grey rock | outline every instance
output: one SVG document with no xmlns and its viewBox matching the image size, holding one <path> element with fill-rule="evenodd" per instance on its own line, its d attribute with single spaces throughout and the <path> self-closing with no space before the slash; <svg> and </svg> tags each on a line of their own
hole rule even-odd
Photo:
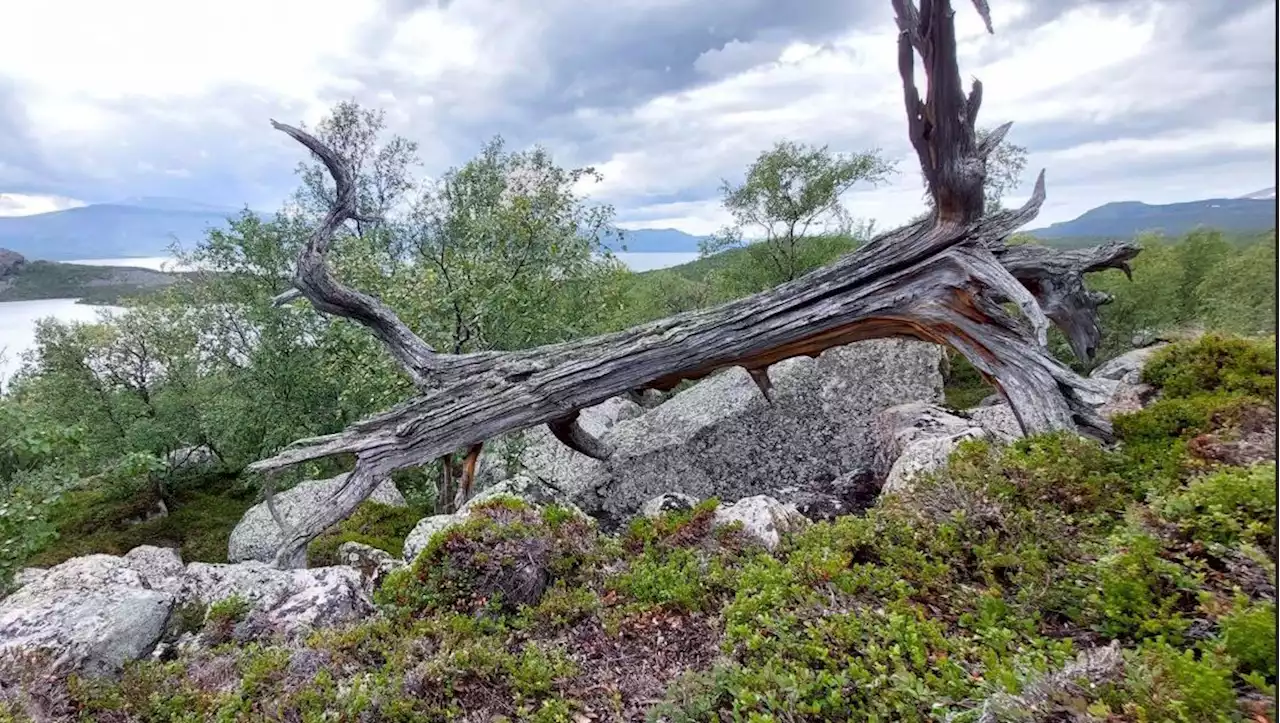
<svg viewBox="0 0 1280 723">
<path fill-rule="evenodd" d="M 869 468 L 858 468 L 827 482 L 815 482 L 803 487 L 791 486 L 774 490 L 770 494 L 782 503 L 793 507 L 808 519 L 818 521 L 830 521 L 842 516 L 863 512 L 875 503 L 881 488 Z"/>
<path fill-rule="evenodd" d="M 985 397 L 979 402 L 978 407 L 988 407 L 1003 404 L 1007 404 L 1005 397 L 1000 393 L 998 392 Z"/>
<path fill-rule="evenodd" d="M 923 401 L 914 401 L 885 409 L 878 414 L 873 422 L 874 436 L 876 443 L 873 472 L 877 478 L 885 479 L 895 462 L 913 442 L 927 438 L 944 437 L 961 434 L 975 427 L 974 423 L 949 412 L 938 405 Z"/>
<path fill-rule="evenodd" d="M 986 431 L 993 438 L 1001 442 L 1006 443 L 1022 438 L 1024 434 L 1015 414 L 1009 404 L 998 404 L 990 406 L 982 406 L 969 410 L 965 413 L 972 423 Z"/>
<path fill-rule="evenodd" d="M 476 481 L 477 488 L 482 490 L 514 475 L 523 474 L 552 481 L 563 490 L 582 490 L 607 471 L 604 463 L 576 452 L 557 440 L 544 425 L 503 436 L 486 444 L 477 466 Z M 583 430 L 596 437 L 602 437 L 618 423 L 641 415 L 645 409 L 634 402 L 622 397 L 613 397 L 598 405 L 582 410 L 577 421 Z"/>
<path fill-rule="evenodd" d="M 251 561 L 272 562 L 283 538 L 265 501 L 250 508 L 232 531 L 228 546 L 228 559 L 232 562 Z M 275 497 L 275 505 L 286 524 L 297 524 L 313 509 L 326 503 L 327 498 L 346 480 L 347 474 L 328 479 L 304 481 L 287 490 L 277 493 Z M 388 505 L 401 507 L 406 506 L 405 498 L 388 478 L 375 488 L 368 500 Z"/>
<path fill-rule="evenodd" d="M 616 450 L 609 461 L 554 482 L 592 516 L 625 519 L 650 499 L 669 490 L 676 479 L 682 492 L 700 498 L 740 499 L 776 489 L 782 484 L 804 488 L 860 467 L 870 467 L 876 446 L 871 431 L 873 419 L 881 409 L 913 400 L 941 400 L 941 346 L 905 339 L 883 339 L 856 343 L 828 350 L 816 359 L 804 357 L 785 360 L 769 368 L 774 400 L 770 405 L 744 370 L 735 367 L 711 376 L 637 418 L 617 422 L 603 437 Z"/>
<path fill-rule="evenodd" d="M 1159 343 L 1128 352 L 1102 364 L 1091 373 L 1090 379 L 1104 386 L 1108 392 L 1103 396 L 1104 401 L 1097 407 L 1099 414 L 1105 418 L 1110 419 L 1119 414 L 1139 411 L 1157 396 L 1157 389 L 1141 381 L 1142 371 L 1154 354 L 1169 344 Z"/>
<path fill-rule="evenodd" d="M 740 522 L 744 533 L 760 542 L 767 548 L 771 550 L 775 549 L 781 541 L 782 535 L 801 530 L 809 524 L 809 520 L 793 507 L 782 503 L 772 497 L 763 494 L 742 499 L 730 505 L 717 507 L 713 523 L 719 526 Z"/>
<path fill-rule="evenodd" d="M 437 533 L 463 523 L 477 506 L 498 497 L 508 496 L 520 499 L 536 508 L 552 505 L 563 507 L 580 516 L 586 517 L 585 513 L 572 502 L 567 495 L 544 481 L 526 474 L 503 480 L 483 490 L 452 514 L 428 516 L 419 521 L 404 542 L 403 555 L 405 560 L 411 564 Z"/>
<path fill-rule="evenodd" d="M 944 467 L 950 455 L 962 440 L 977 438 L 990 438 L 991 434 L 971 420 L 960 417 L 932 404 L 916 402 L 885 409 L 877 418 L 875 425 L 880 446 L 877 452 L 877 471 L 883 470 L 882 494 L 897 493 L 909 490 L 914 479 Z"/>
<path fill-rule="evenodd" d="M 900 493 L 910 490 L 914 481 L 922 476 L 936 471 L 945 467 L 951 454 L 961 442 L 967 439 L 979 439 L 988 437 L 986 432 L 980 428 L 972 427 L 961 432 L 917 439 L 907 445 L 890 469 L 882 486 L 882 494 Z"/>
<path fill-rule="evenodd" d="M 48 649 L 70 668 L 91 676 L 110 675 L 118 672 L 124 663 L 147 656 L 160 640 L 175 600 L 174 594 L 148 587 L 142 575 L 123 558 L 106 555 L 90 555 L 69 560 L 46 571 L 0 602 L 0 651 Z"/>
<path fill-rule="evenodd" d="M 457 514 L 466 515 L 478 505 L 498 497 L 515 497 L 536 508 L 552 505 L 563 507 L 584 517 L 587 516 L 573 502 L 568 495 L 545 481 L 528 475 L 521 475 L 505 480 L 483 490 L 459 508 Z"/>
<path fill-rule="evenodd" d="M 667 513 L 685 511 L 693 509 L 700 502 L 697 498 L 678 492 L 668 492 L 657 496 L 645 502 L 640 508 L 640 514 L 650 519 L 655 519 Z"/>
<path fill-rule="evenodd" d="M 24 568 L 18 571 L 14 576 L 12 582 L 13 589 L 15 589 L 38 582 L 49 571 L 44 568 L 36 568 Z"/>
<path fill-rule="evenodd" d="M 343 565 L 359 570 L 364 581 L 366 590 L 371 591 L 377 588 L 387 575 L 405 566 L 403 561 L 392 556 L 389 552 L 356 542 L 348 541 L 339 546 L 338 555 Z"/>
<path fill-rule="evenodd" d="M 220 460 L 211 448 L 204 445 L 180 448 L 172 451 L 166 456 L 165 462 L 173 470 L 189 470 L 208 467 L 218 464 Z"/>
<path fill-rule="evenodd" d="M 1156 352 L 1169 345 L 1161 343 L 1133 350 L 1112 359 L 1100 365 L 1090 374 L 1090 378 L 1117 381 L 1129 385 L 1135 385 L 1141 383 L 1141 373 L 1145 365 Z"/>
<path fill-rule="evenodd" d="M 403 545 L 403 557 L 406 562 L 411 564 L 437 533 L 463 523 L 466 519 L 466 515 L 456 514 L 444 514 L 429 516 L 420 520 L 406 538 Z"/>
<path fill-rule="evenodd" d="M 171 594 L 178 594 L 181 589 L 181 579 L 185 572 L 184 564 L 176 549 L 151 546 L 140 546 L 131 550 L 122 557 L 125 563 L 139 574 L 145 586 L 154 589 L 162 590 Z"/>
<path fill-rule="evenodd" d="M 372 614 L 374 609 L 358 570 L 343 566 L 336 566 L 296 570 L 282 570 L 260 562 L 245 562 L 237 564 L 190 563 L 186 568 L 181 595 L 183 601 L 210 605 L 236 595 L 248 602 L 255 621 L 267 632 L 289 636 L 303 633 L 316 628 L 333 626 L 358 620 Z"/>
</svg>

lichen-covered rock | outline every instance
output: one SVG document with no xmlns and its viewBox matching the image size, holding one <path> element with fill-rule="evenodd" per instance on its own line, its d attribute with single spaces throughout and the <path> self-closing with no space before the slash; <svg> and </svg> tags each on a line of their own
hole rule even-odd
<svg viewBox="0 0 1280 723">
<path fill-rule="evenodd" d="M 500 482 L 483 490 L 459 508 L 458 514 L 465 515 L 479 505 L 498 497 L 508 496 L 517 498 L 536 508 L 553 505 L 565 508 L 585 517 L 586 516 L 565 493 L 543 480 L 527 475 L 520 475 Z"/>
<path fill-rule="evenodd" d="M 486 443 L 477 467 L 476 484 L 478 489 L 484 489 L 512 476 L 521 474 L 552 481 L 562 489 L 569 490 L 584 488 L 607 472 L 604 463 L 576 452 L 557 440 L 543 424 L 532 428 L 506 435 Z M 619 422 L 638 417 L 646 411 L 639 405 L 622 397 L 613 397 L 598 405 L 581 410 L 577 422 L 585 431 L 596 437 L 603 436 Z"/>
<path fill-rule="evenodd" d="M 717 507 L 714 517 L 714 525 L 727 525 L 740 521 L 744 533 L 758 541 L 771 550 L 776 548 L 784 534 L 799 531 L 809 524 L 809 520 L 793 507 L 782 503 L 772 497 L 763 494 L 742 499 L 730 505 Z"/>
<path fill-rule="evenodd" d="M 252 561 L 272 562 L 283 539 L 265 501 L 250 508 L 232 531 L 228 545 L 228 558 L 230 562 Z M 304 481 L 289 489 L 275 494 L 275 506 L 286 524 L 297 524 L 318 505 L 325 504 L 327 499 L 346 479 L 347 475 L 343 474 L 329 479 Z M 402 495 L 389 479 L 379 484 L 368 499 L 386 505 L 402 507 L 407 505 Z"/>
<path fill-rule="evenodd" d="M 993 439 L 1006 443 L 1022 438 L 1024 434 L 1015 414 L 1009 404 L 1001 404 L 982 406 L 968 410 L 965 413 L 973 424 L 985 430 Z"/>
<path fill-rule="evenodd" d="M 685 511 L 693 509 L 699 502 L 697 498 L 678 492 L 668 492 L 657 496 L 645 502 L 640 508 L 640 515 L 650 519 L 655 519 L 667 513 Z"/>
<path fill-rule="evenodd" d="M 982 439 L 988 436 L 984 430 L 976 427 L 971 427 L 960 432 L 916 439 L 908 444 L 891 467 L 882 486 L 882 494 L 900 493 L 909 490 L 915 479 L 943 468 L 947 463 L 951 454 L 961 442 L 967 439 Z"/>
<path fill-rule="evenodd" d="M 378 585 L 387 575 L 404 566 L 404 562 L 394 557 L 386 551 L 353 541 L 348 541 L 341 544 L 338 549 L 338 555 L 342 564 L 360 571 L 367 590 L 376 589 Z"/>
<path fill-rule="evenodd" d="M 1142 409 L 1157 396 L 1157 390 L 1152 386 L 1141 381 L 1143 368 L 1156 352 L 1166 347 L 1168 343 L 1161 343 L 1128 352 L 1104 363 L 1095 369 L 1090 376 L 1091 380 L 1101 383 L 1109 390 L 1104 401 L 1098 408 L 1098 413 L 1109 420 L 1119 414 L 1136 412 Z"/>
<path fill-rule="evenodd" d="M 411 563 L 415 560 L 421 551 L 426 548 L 435 534 L 451 527 L 461 524 L 465 521 L 466 516 L 461 514 L 445 514 L 431 516 L 421 519 L 406 538 L 403 545 L 403 557 L 406 562 Z"/>
<path fill-rule="evenodd" d="M 123 558 L 106 555 L 90 555 L 68 560 L 36 576 L 29 576 L 22 587 L 0 602 L 0 652 L 12 649 L 28 651 L 47 650 L 71 669 L 93 676 L 115 674 L 125 662 L 146 656 L 159 643 L 176 597 L 162 589 L 152 589 L 146 579 Z"/>
<path fill-rule="evenodd" d="M 886 409 L 877 418 L 875 426 L 879 443 L 876 460 L 878 472 L 884 477 L 881 492 L 885 494 L 901 492 L 909 489 L 914 479 L 942 468 L 960 442 L 967 439 L 1001 438 L 999 434 L 994 434 L 981 426 L 979 421 L 960 417 L 932 404 L 915 402 Z M 990 411 L 981 411 L 978 416 L 995 415 Z M 993 425 L 999 420 L 993 416 L 987 420 Z M 980 410 L 995 410 L 999 407 L 987 407 Z"/>
<path fill-rule="evenodd" d="M 973 422 L 951 413 L 937 405 L 924 401 L 915 401 L 883 409 L 876 417 L 873 426 L 876 445 L 873 471 L 876 477 L 885 479 L 896 462 L 911 444 L 919 440 L 940 437 L 949 437 L 965 433 L 976 426 Z"/>
<path fill-rule="evenodd" d="M 1089 376 L 1094 379 L 1104 379 L 1116 381 L 1129 385 L 1135 385 L 1141 383 L 1141 374 L 1145 365 L 1155 353 L 1168 346 L 1168 344 L 1160 343 L 1130 351 L 1112 359 L 1098 366 Z"/>
<path fill-rule="evenodd" d="M 166 464 L 175 471 L 203 468 L 219 464 L 219 459 L 214 451 L 209 446 L 201 445 L 181 448 L 172 451 L 165 457 Z"/>
<path fill-rule="evenodd" d="M 131 550 L 123 556 L 125 563 L 132 569 L 138 572 L 147 587 L 161 590 L 177 595 L 181 590 L 181 579 L 185 573 L 185 568 L 178 551 L 174 549 L 151 546 L 140 546 Z"/>
<path fill-rule="evenodd" d="M 830 521 L 842 516 L 862 512 L 874 504 L 878 496 L 880 487 L 869 468 L 857 468 L 830 481 L 824 482 L 815 482 L 803 487 L 791 486 L 773 490 L 770 495 L 784 504 L 795 508 L 808 519 L 816 521 Z"/>
<path fill-rule="evenodd" d="M 782 361 L 769 368 L 773 400 L 770 404 L 744 370 L 734 367 L 713 375 L 636 418 L 617 422 L 602 438 L 616 450 L 608 462 L 595 466 L 595 474 L 574 475 L 571 483 L 554 482 L 588 513 L 620 519 L 630 517 L 644 502 L 671 489 L 674 479 L 682 492 L 699 498 L 740 499 L 788 485 L 804 488 L 861 467 L 870 467 L 876 446 L 871 433 L 872 419 L 883 408 L 918 399 L 941 400 L 941 346 L 911 340 L 883 338 L 830 349 L 815 359 L 800 357 Z"/>
<path fill-rule="evenodd" d="M 261 562 L 244 562 L 237 564 L 192 563 L 186 567 L 181 596 L 183 603 L 196 602 L 209 605 L 234 596 L 246 601 L 267 632 L 288 635 L 303 633 L 314 628 L 332 626 L 360 619 L 372 613 L 373 606 L 358 570 L 343 565 L 299 570 L 281 570 Z"/>
<path fill-rule="evenodd" d="M 565 494 L 543 481 L 527 475 L 521 475 L 499 482 L 481 491 L 453 514 L 428 516 L 419 521 L 404 541 L 403 554 L 405 561 L 412 562 L 427 545 L 436 533 L 464 522 L 476 507 L 499 497 L 513 497 L 521 500 L 536 508 L 554 505 L 567 509 L 584 518 L 585 514 Z"/>
</svg>

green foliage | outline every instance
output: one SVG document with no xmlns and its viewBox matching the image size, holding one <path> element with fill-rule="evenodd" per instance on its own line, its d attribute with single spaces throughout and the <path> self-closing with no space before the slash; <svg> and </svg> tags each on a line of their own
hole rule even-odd
<svg viewBox="0 0 1280 723">
<path fill-rule="evenodd" d="M 1273 685 L 1277 676 L 1277 608 L 1274 601 L 1252 602 L 1244 595 L 1238 595 L 1235 604 L 1235 609 L 1221 618 L 1219 622 L 1223 647 L 1227 654 L 1238 661 L 1242 673 L 1258 673 Z"/>
<path fill-rule="evenodd" d="M 1116 551 L 1099 559 L 1094 572 L 1098 582 L 1098 589 L 1091 593 L 1087 602 L 1092 611 L 1090 616 L 1100 632 L 1108 637 L 1144 637 L 1161 635 L 1177 640 L 1189 623 L 1180 613 L 1194 606 L 1194 592 L 1199 589 L 1202 581 L 1176 562 L 1166 559 L 1162 542 L 1154 536 L 1126 529 L 1111 539 L 1110 547 Z"/>
<path fill-rule="evenodd" d="M 1183 488 L 1174 491 L 1154 502 L 1162 517 L 1176 525 L 1181 533 L 1191 540 L 1207 544 L 1233 546 L 1242 543 L 1268 547 L 1277 533 L 1277 511 L 1276 466 L 1274 462 L 1256 465 L 1248 469 L 1228 468 L 1194 479 Z"/>
<path fill-rule="evenodd" d="M 154 490 L 129 484 L 87 486 L 66 492 L 52 507 L 47 519 L 57 532 L 56 540 L 41 547 L 25 561 L 27 565 L 50 566 L 73 557 L 94 553 L 122 555 L 138 545 L 177 546 L 184 561 L 226 562 L 230 532 L 254 502 L 253 493 L 222 478 L 194 482 L 177 490 L 167 504 L 167 516 L 140 521 L 159 501 Z"/>
<path fill-rule="evenodd" d="M 795 279 L 806 270 L 800 241 L 812 232 L 819 234 L 850 229 L 852 223 L 841 202 L 841 196 L 859 181 L 878 185 L 894 171 L 893 164 L 883 160 L 877 150 L 853 154 L 835 154 L 825 147 L 814 147 L 783 140 L 760 155 L 749 168 L 744 182 L 735 186 L 726 180 L 722 185 L 723 204 L 734 218 L 734 224 L 701 244 L 704 255 L 759 239 L 748 246 L 751 259 L 748 267 L 768 276 L 766 287 Z"/>
<path fill-rule="evenodd" d="M 1181 650 L 1165 643 L 1155 642 L 1143 646 L 1137 654 L 1132 656 L 1124 683 L 1103 696 L 1114 712 L 1127 714 L 1132 720 L 1192 723 L 1241 720 L 1231 680 L 1232 669 L 1229 659 L 1213 654 L 1198 656 L 1194 650 Z"/>
<path fill-rule="evenodd" d="M 395 572 L 379 592 L 378 601 L 400 614 L 423 615 L 435 610 L 514 612 L 521 605 L 535 604 L 552 581 L 580 576 L 592 563 L 590 553 L 594 546 L 595 532 L 591 524 L 573 515 L 544 514 L 515 499 L 498 497 L 474 507 L 465 523 L 436 534 L 407 570 Z"/>
<path fill-rule="evenodd" d="M 348 518 L 312 541 L 308 548 L 308 564 L 313 567 L 341 564 L 337 550 L 344 542 L 356 542 L 383 550 L 398 558 L 402 556 L 404 540 L 426 513 L 420 508 L 386 505 L 367 500 Z"/>
<path fill-rule="evenodd" d="M 1276 351 L 1274 339 L 1250 340 L 1213 334 L 1207 334 L 1191 343 L 1171 345 L 1157 352 L 1143 369 L 1143 380 L 1159 388 L 1169 398 L 1185 398 L 1208 392 L 1254 396 L 1266 400 L 1273 400 L 1276 395 Z"/>
</svg>

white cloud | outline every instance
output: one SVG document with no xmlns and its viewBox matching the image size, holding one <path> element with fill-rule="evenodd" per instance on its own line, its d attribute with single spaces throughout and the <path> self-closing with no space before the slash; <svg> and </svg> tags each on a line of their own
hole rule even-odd
<svg viewBox="0 0 1280 723">
<path fill-rule="evenodd" d="M 0 92 L 11 86 L 39 156 L 107 189 L 145 176 L 152 183 L 230 184 L 237 201 L 282 196 L 294 149 L 270 133 L 261 114 L 280 111 L 313 124 L 334 101 L 353 96 L 385 107 L 394 129 L 418 140 L 432 172 L 478 146 L 475 135 L 510 126 L 565 136 L 547 143 L 558 159 L 596 165 L 605 182 L 582 189 L 616 206 L 624 226 L 674 227 L 707 234 L 727 222 L 715 190 L 721 178 L 738 178 L 757 154 L 783 137 L 853 151 L 877 146 L 899 162 L 899 175 L 882 188 L 850 192 L 850 211 L 888 226 L 915 216 L 923 206 L 916 162 L 907 144 L 891 11 L 883 0 L 871 0 L 875 21 L 803 43 L 778 31 L 720 39 L 665 67 L 678 89 L 616 103 L 619 93 L 599 101 L 600 76 L 553 67 L 560 43 L 584 42 L 562 29 L 566 16 L 598 20 L 594 40 L 644 36 L 647 25 L 702 10 L 690 0 L 627 1 L 602 12 L 586 0 L 557 0 L 501 6 L 490 0 L 459 0 L 392 16 L 383 0 L 222 0 L 213 4 L 152 0 L 0 0 Z M 1219 30 L 1214 43 L 1194 48 L 1177 44 L 1194 22 L 1188 0 L 1082 3 L 1041 26 L 1003 32 L 1027 22 L 1046 0 L 1003 0 L 993 6 L 996 35 L 989 35 L 967 2 L 956 2 L 962 73 L 984 80 L 984 123 L 1016 122 L 1011 140 L 1030 146 L 1026 189 L 1038 168 L 1048 167 L 1049 200 L 1038 224 L 1062 220 L 1114 199 L 1179 200 L 1250 191 L 1273 183 L 1275 125 L 1244 116 L 1222 98 L 1237 83 L 1240 63 L 1275 67 L 1274 4 L 1259 3 Z M 622 79 L 641 52 L 628 45 L 632 56 L 585 56 L 583 62 L 618 63 Z M 48 202 L 27 200 L 22 208 L 47 207 Z M 114 196 L 143 194 L 123 186 Z M 9 178 L 28 178 L 24 166 Z"/>
<path fill-rule="evenodd" d="M 6 193 L 0 193 L 0 217 L 8 217 L 25 216 L 64 210 L 85 205 L 82 201 L 56 196 L 35 195 Z"/>
</svg>

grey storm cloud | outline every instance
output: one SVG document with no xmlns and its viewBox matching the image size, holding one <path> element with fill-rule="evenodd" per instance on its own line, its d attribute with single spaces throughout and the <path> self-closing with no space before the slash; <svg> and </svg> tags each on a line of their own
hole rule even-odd
<svg viewBox="0 0 1280 723">
<path fill-rule="evenodd" d="M 897 158 L 908 155 L 898 94 L 891 57 L 877 59 L 888 71 L 881 89 L 832 88 L 824 78 L 797 75 L 721 100 L 717 111 L 736 114 L 777 113 L 779 120 L 752 134 L 726 133 L 720 118 L 689 115 L 658 121 L 635 112 L 654 100 L 692 92 L 777 60 L 783 49 L 798 41 L 821 49 L 857 28 L 890 32 L 891 8 L 886 0 L 815 0 L 787 3 L 770 0 L 619 0 L 603 3 L 586 0 L 386 0 L 377 18 L 359 29 L 360 62 L 328 69 L 342 81 L 320 93 L 329 104 L 349 98 L 387 109 L 391 129 L 418 141 L 425 170 L 434 174 L 471 157 L 488 137 L 501 133 L 515 148 L 542 142 L 567 164 L 603 163 L 621 155 L 650 153 L 658 176 L 670 173 L 667 186 L 621 192 L 612 200 L 621 207 L 712 198 L 719 178 L 741 170 L 772 138 L 797 137 L 848 150 L 879 147 Z M 267 118 L 296 122 L 307 110 L 248 86 L 222 86 L 201 95 L 164 100 L 127 98 L 112 102 L 110 110 L 128 118 L 122 143 L 50 155 L 30 131 L 22 94 L 0 74 L 0 192 L 56 194 L 90 201 L 137 195 L 185 196 L 212 203 L 266 205 L 277 203 L 294 187 L 293 168 L 301 158 L 298 149 L 269 127 Z M 1275 122 L 1275 5 L 1265 1 L 1169 0 L 1146 53 L 1119 72 L 1088 75 L 1043 92 L 1058 97 L 1106 95 L 1116 109 L 1019 121 L 1017 106 L 1000 108 L 1009 118 L 987 114 L 984 124 L 1015 120 L 1014 140 L 1036 153 L 1051 153 L 1106 139 L 1152 137 L 1171 130 L 1211 125 L 1225 117 L 1246 122 Z M 479 29 L 480 51 L 495 58 L 481 78 L 462 71 L 428 77 L 385 61 L 384 51 L 406 20 L 423 11 L 444 13 Z M 1108 13 L 1147 14 L 1155 0 L 1034 0 L 1022 14 L 996 30 L 998 41 L 976 58 L 982 63 L 1086 5 Z M 1214 163 L 1215 155 L 1186 152 L 1130 164 L 1135 183 L 1148 182 L 1174 166 Z M 784 112 L 848 92 L 852 111 L 842 116 L 817 120 Z M 1070 169 L 1051 169 L 1051 179 L 1087 181 Z M 899 168 L 904 178 L 917 172 L 910 158 Z M 967 2 L 956 0 L 957 13 L 974 13 Z M 1080 53 L 1087 53 L 1090 39 L 1082 36 Z M 1262 20 L 1241 28 L 1243 17 Z"/>
</svg>

